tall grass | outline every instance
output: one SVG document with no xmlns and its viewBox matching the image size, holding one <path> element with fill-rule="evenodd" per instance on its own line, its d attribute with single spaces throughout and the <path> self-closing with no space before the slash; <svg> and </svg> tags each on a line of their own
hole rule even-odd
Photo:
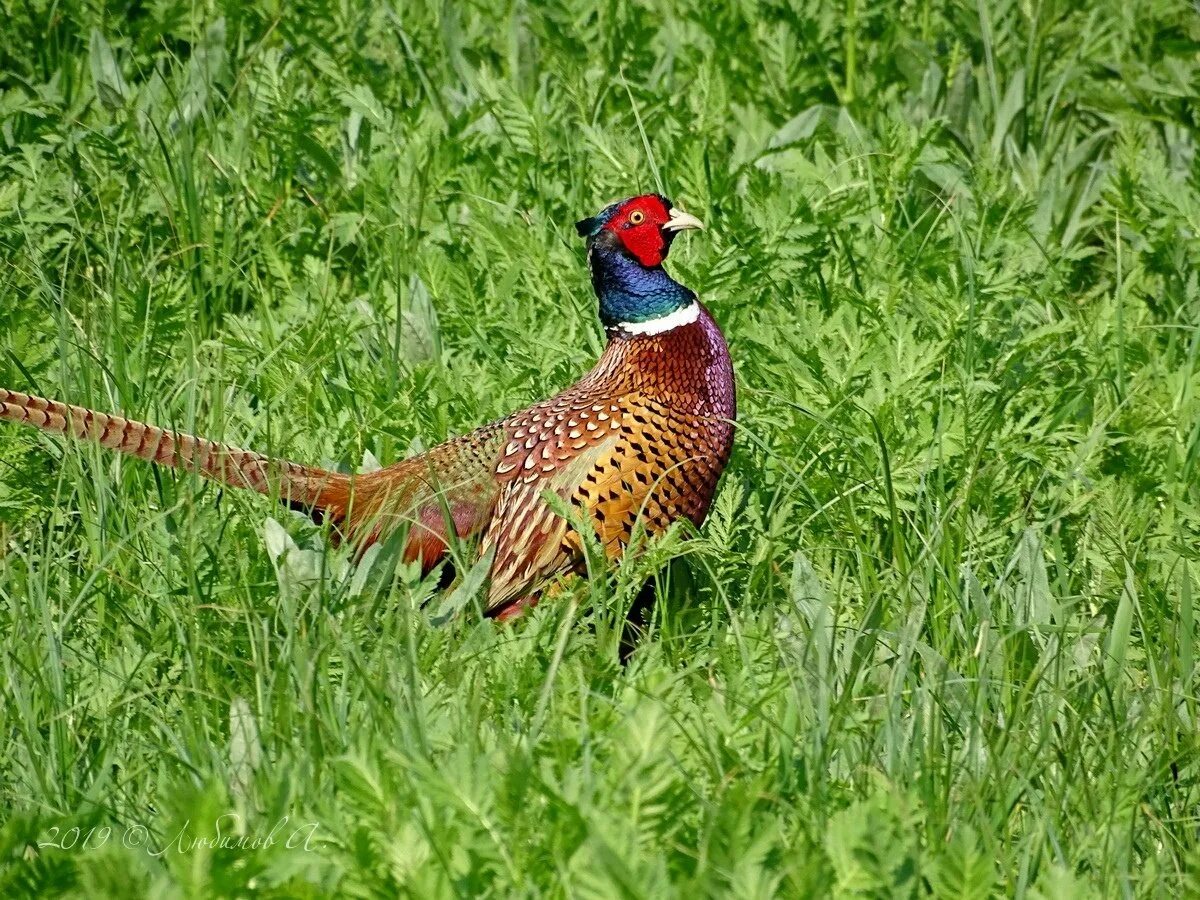
<svg viewBox="0 0 1200 900">
<path fill-rule="evenodd" d="M 7 896 L 718 896 L 1155 897 L 1200 894 L 1196 575 L 1200 529 L 1200 189 L 1196 163 L 1200 20 L 1186 2 L 878 2 L 387 4 L 190 2 L 6 2 L 0 86 L 0 383 L 343 469 L 396 459 L 566 386 L 602 346 L 574 222 L 614 197 L 660 187 L 711 229 L 676 244 L 671 268 L 709 304 L 730 338 L 742 402 L 736 451 L 709 522 L 695 539 L 672 533 L 611 574 L 601 570 L 512 628 L 481 620 L 471 583 L 448 598 L 385 550 L 356 566 L 315 528 L 265 501 L 12 428 L 0 428 L 0 892 Z M 629 661 L 620 663 L 624 615 L 651 574 L 660 600 Z"/>
</svg>

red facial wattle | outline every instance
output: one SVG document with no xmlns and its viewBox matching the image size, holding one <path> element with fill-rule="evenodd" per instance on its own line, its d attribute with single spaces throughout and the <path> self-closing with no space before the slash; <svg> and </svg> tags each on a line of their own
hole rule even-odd
<svg viewBox="0 0 1200 900">
<path fill-rule="evenodd" d="M 619 235 L 625 247 L 643 266 L 652 267 L 660 265 L 664 258 L 665 241 L 658 226 L 648 223 L 638 226 L 634 226 Z"/>
<path fill-rule="evenodd" d="M 657 197 L 650 196 L 629 204 L 604 226 L 616 234 L 627 251 L 645 267 L 654 267 L 661 264 L 666 255 L 667 243 L 661 228 L 670 218 L 670 212 Z"/>
</svg>

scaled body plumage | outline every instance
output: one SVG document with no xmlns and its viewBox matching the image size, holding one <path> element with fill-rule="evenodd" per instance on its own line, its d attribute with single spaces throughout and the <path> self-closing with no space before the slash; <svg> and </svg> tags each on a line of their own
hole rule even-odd
<svg viewBox="0 0 1200 900">
<path fill-rule="evenodd" d="M 691 291 L 671 279 L 660 266 L 678 229 L 700 226 L 657 194 L 617 203 L 577 227 L 588 237 L 589 261 L 609 341 L 599 362 L 579 382 L 550 399 L 387 468 L 355 477 L 283 461 L 76 407 L 0 389 L 0 417 L 88 440 L 150 461 L 183 468 L 228 484 L 272 494 L 276 484 L 282 499 L 333 523 L 339 534 L 362 547 L 401 528 L 408 528 L 404 555 L 430 570 L 445 557 L 451 527 L 460 539 L 479 539 L 479 551 L 493 554 L 487 610 L 501 615 L 529 604 L 548 581 L 582 566 L 582 542 L 566 520 L 554 511 L 543 495 L 552 491 L 590 521 L 608 557 L 619 559 L 639 520 L 650 535 L 683 517 L 701 525 L 730 452 L 736 408 L 732 367 L 726 343 L 716 323 Z"/>
</svg>

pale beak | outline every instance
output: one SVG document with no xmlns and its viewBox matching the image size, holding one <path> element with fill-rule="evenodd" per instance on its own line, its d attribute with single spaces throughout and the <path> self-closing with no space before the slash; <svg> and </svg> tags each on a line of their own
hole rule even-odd
<svg viewBox="0 0 1200 900">
<path fill-rule="evenodd" d="M 671 208 L 669 212 L 670 219 L 662 225 L 662 230 L 673 233 L 689 229 L 704 229 L 704 224 L 697 218 L 676 208 Z"/>
</svg>

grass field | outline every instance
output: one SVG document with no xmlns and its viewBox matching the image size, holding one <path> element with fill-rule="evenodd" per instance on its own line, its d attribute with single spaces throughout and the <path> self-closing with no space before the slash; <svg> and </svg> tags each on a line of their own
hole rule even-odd
<svg viewBox="0 0 1200 900">
<path fill-rule="evenodd" d="M 385 552 L 357 568 L 311 524 L 259 498 L 3 425 L 0 440 L 0 896 L 590 896 L 1167 897 L 1200 895 L 1200 684 L 1195 672 L 1200 566 L 1200 101 L 1200 15 L 1186 1 L 1030 0 L 454 3 L 0 1 L 0 383 L 315 463 L 384 464 L 563 388 L 592 363 L 603 342 L 574 221 L 616 197 L 660 188 L 711 228 L 678 241 L 669 266 L 711 306 L 731 341 L 742 405 L 735 454 L 700 538 L 671 534 L 614 574 L 599 573 L 511 628 L 481 620 L 469 590 L 445 599 Z M 625 612 L 648 574 L 660 574 L 657 614 L 626 666 L 617 651 Z"/>
</svg>

